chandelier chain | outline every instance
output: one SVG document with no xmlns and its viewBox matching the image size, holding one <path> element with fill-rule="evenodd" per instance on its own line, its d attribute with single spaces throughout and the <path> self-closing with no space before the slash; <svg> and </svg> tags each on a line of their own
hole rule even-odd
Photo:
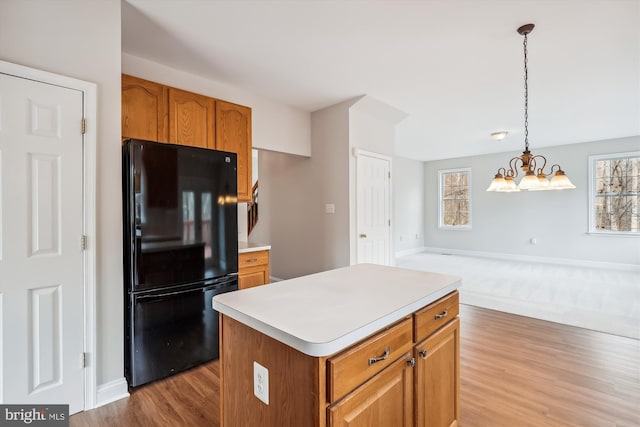
<svg viewBox="0 0 640 427">
<path fill-rule="evenodd" d="M 529 150 L 528 133 L 528 77 L 527 54 L 527 35 L 525 32 L 524 37 L 523 45 L 524 49 L 524 93 L 525 97 L 524 112 L 525 140 L 525 147 L 527 151 Z"/>
</svg>

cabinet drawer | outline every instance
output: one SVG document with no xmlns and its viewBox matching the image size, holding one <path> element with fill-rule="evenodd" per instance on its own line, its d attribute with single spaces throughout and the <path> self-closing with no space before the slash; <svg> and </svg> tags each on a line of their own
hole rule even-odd
<svg viewBox="0 0 640 427">
<path fill-rule="evenodd" d="M 388 366 L 412 348 L 412 322 L 409 318 L 369 338 L 357 345 L 333 357 L 327 361 L 327 390 L 329 402 L 335 402 L 352 390 Z"/>
<path fill-rule="evenodd" d="M 420 341 L 459 315 L 459 295 L 458 290 L 454 292 L 417 312 L 414 315 L 414 321 L 415 331 L 414 342 Z"/>
<path fill-rule="evenodd" d="M 238 268 L 240 269 L 248 267 L 252 267 L 260 265 L 269 265 L 269 251 L 265 250 L 261 250 L 263 251 L 258 251 L 239 253 L 238 262 Z"/>
</svg>

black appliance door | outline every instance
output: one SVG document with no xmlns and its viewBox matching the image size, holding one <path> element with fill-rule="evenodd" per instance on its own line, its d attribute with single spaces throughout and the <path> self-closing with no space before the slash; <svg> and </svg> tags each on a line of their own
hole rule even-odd
<svg viewBox="0 0 640 427">
<path fill-rule="evenodd" d="M 135 387 L 174 374 L 202 363 L 219 357 L 219 313 L 212 308 L 212 299 L 214 295 L 238 290 L 236 275 L 226 280 L 210 285 L 195 288 L 191 287 L 174 291 L 152 292 L 131 295 L 131 322 L 128 333 L 129 337 L 127 352 L 129 359 L 125 361 L 125 370 L 130 386 Z"/>
<path fill-rule="evenodd" d="M 233 153 L 139 140 L 127 140 L 125 144 L 123 158 L 125 217 L 124 229 L 125 237 L 124 251 L 128 291 L 134 292 L 199 282 L 220 277 L 237 272 L 237 155 Z"/>
</svg>

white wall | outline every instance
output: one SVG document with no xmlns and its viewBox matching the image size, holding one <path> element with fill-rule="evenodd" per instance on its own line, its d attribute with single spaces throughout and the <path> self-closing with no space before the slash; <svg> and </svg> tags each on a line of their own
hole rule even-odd
<svg viewBox="0 0 640 427">
<path fill-rule="evenodd" d="M 212 78 L 208 79 L 122 52 L 122 72 L 131 75 L 189 91 L 252 107 L 252 129 L 253 147 L 258 148 L 305 156 L 309 156 L 311 151 L 310 132 L 310 113 L 254 95 L 242 89 L 217 81 Z"/>
<path fill-rule="evenodd" d="M 521 153 L 516 152 L 425 162 L 425 245 L 431 247 L 519 255 L 523 255 L 630 264 L 640 264 L 640 246 L 638 237 L 600 236 L 587 234 L 588 228 L 588 155 L 634 151 L 640 149 L 640 136 L 627 138 L 550 147 L 538 150 L 533 147 L 533 154 L 543 154 L 550 162 L 560 164 L 577 188 L 573 190 L 536 192 L 498 193 L 486 191 L 498 167 L 506 165 L 509 159 Z M 459 167 L 472 167 L 472 231 L 450 231 L 438 229 L 437 189 L 437 170 Z M 530 237 L 536 237 L 537 245 L 530 245 Z"/>
<path fill-rule="evenodd" d="M 285 279 L 347 265 L 349 261 L 348 244 L 348 103 L 342 103 L 311 114 L 312 158 L 267 151 L 260 151 L 260 217 L 258 226 L 249 238 L 253 241 L 269 240 L 271 246 L 271 276 Z M 335 203 L 335 214 L 325 214 L 325 203 Z"/>
<path fill-rule="evenodd" d="M 7 61 L 91 82 L 97 83 L 97 103 L 98 123 L 88 123 L 88 126 L 97 126 L 97 236 L 90 236 L 97 246 L 97 354 L 94 359 L 97 366 L 97 384 L 103 384 L 123 377 L 123 295 L 121 187 L 120 88 L 120 51 L 121 5 L 119 1 L 58 0 L 54 2 L 42 1 L 2 0 L 0 6 L 0 59 Z"/>
<path fill-rule="evenodd" d="M 394 157 L 392 177 L 394 200 L 393 226 L 394 230 L 394 243 L 396 254 L 424 247 L 425 205 L 425 197 L 424 162 L 400 157 Z"/>
</svg>

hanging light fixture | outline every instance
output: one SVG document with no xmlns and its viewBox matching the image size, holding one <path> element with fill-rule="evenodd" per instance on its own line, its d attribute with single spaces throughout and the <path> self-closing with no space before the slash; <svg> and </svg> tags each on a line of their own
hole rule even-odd
<svg viewBox="0 0 640 427">
<path fill-rule="evenodd" d="M 534 155 L 529 151 L 528 132 L 528 78 L 527 55 L 527 36 L 534 29 L 534 24 L 528 24 L 518 27 L 517 32 L 524 37 L 523 45 L 524 51 L 524 86 L 525 92 L 524 117 L 525 139 L 525 149 L 521 156 L 512 158 L 509 162 L 508 169 L 503 167 L 499 168 L 491 184 L 486 191 L 509 192 L 524 190 L 536 191 L 545 190 L 560 190 L 577 188 L 571 182 L 559 165 L 555 164 L 550 167 L 549 171 L 544 171 L 548 161 L 543 155 Z M 515 178 L 519 177 L 518 166 L 524 174 L 518 185 L 515 184 Z M 547 179 L 555 170 L 555 174 L 551 180 Z"/>
</svg>

